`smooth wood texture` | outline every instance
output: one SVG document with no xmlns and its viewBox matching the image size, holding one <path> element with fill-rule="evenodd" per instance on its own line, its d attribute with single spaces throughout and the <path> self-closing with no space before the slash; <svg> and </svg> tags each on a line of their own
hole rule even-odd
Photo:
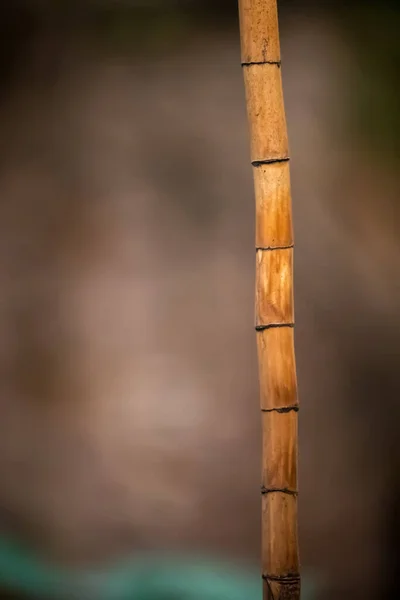
<svg viewBox="0 0 400 600">
<path fill-rule="evenodd" d="M 262 410 L 267 410 L 282 409 L 286 407 L 294 407 L 298 406 L 297 379 L 295 364 L 294 333 L 294 328 L 270 328 L 257 333 L 257 346 L 259 366 L 260 392 L 260 402 Z"/>
<path fill-rule="evenodd" d="M 256 327 L 275 325 L 293 324 L 294 320 L 294 313 L 292 283 L 293 273 L 293 248 L 269 251 L 257 250 L 256 259 Z"/>
<path fill-rule="evenodd" d="M 282 85 L 277 7 L 276 0 L 239 0 L 242 60 L 250 135 L 256 207 L 256 322 L 263 437 L 262 477 L 262 559 L 264 600 L 300 600 L 300 583 L 297 516 L 298 404 L 294 337 L 293 267 L 293 242 L 289 153 Z"/>
<path fill-rule="evenodd" d="M 288 161 L 268 164 L 263 164 L 254 169 L 254 180 L 256 207 L 256 248 L 288 247 L 293 245 L 293 230 L 292 223 L 290 174 Z"/>
</svg>

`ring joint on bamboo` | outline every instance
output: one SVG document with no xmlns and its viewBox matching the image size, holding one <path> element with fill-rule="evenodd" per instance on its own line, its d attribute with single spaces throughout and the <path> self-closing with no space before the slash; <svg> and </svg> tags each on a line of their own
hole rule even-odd
<svg viewBox="0 0 400 600">
<path fill-rule="evenodd" d="M 272 246 L 265 246 L 267 247 L 260 246 L 256 247 L 256 251 L 266 251 L 281 250 L 292 249 L 294 248 L 294 244 L 289 244 L 291 245 Z"/>
<path fill-rule="evenodd" d="M 263 165 L 265 165 L 277 163 L 288 162 L 290 161 L 290 157 L 286 156 L 282 157 L 272 158 L 263 159 L 259 159 L 251 161 L 252 166 L 255 167 L 259 167 Z"/>
<path fill-rule="evenodd" d="M 266 487 L 262 486 L 261 491 L 261 495 L 266 495 L 275 493 L 279 493 L 286 494 L 291 496 L 295 496 L 299 495 L 297 490 L 292 490 L 288 488 L 284 488 Z"/>
<path fill-rule="evenodd" d="M 268 408 L 270 409 L 261 408 L 261 412 L 266 413 L 277 412 L 275 413 L 283 414 L 291 412 L 299 412 L 300 407 L 298 406 L 300 405 L 293 405 L 289 406 L 274 408 Z"/>
<path fill-rule="evenodd" d="M 256 65 L 274 65 L 278 67 L 279 69 L 281 66 L 281 62 L 280 60 L 272 61 L 274 60 L 268 61 L 250 61 L 242 62 L 241 65 L 243 67 L 250 67 Z"/>
<path fill-rule="evenodd" d="M 268 329 L 279 328 L 294 328 L 295 324 L 294 322 L 289 322 L 291 323 L 273 323 L 262 325 L 257 325 L 256 324 L 255 329 L 258 333 L 260 331 L 264 331 Z"/>
<path fill-rule="evenodd" d="M 267 574 L 263 574 L 262 577 L 265 581 L 270 581 L 279 583 L 284 584 L 282 585 L 287 584 L 300 583 L 301 579 L 300 575 L 296 573 L 285 575 L 280 576 L 276 576 Z"/>
</svg>

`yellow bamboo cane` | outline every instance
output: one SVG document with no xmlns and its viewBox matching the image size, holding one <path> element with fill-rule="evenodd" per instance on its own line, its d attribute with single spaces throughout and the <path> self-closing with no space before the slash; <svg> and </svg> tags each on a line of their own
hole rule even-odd
<svg viewBox="0 0 400 600">
<path fill-rule="evenodd" d="M 276 0 L 239 0 L 241 50 L 251 142 L 251 161 L 253 166 L 256 206 L 256 323 L 263 438 L 262 475 L 262 558 L 263 594 L 265 600 L 299 600 L 300 590 L 297 513 L 298 409 L 297 382 L 294 343 L 293 262 L 293 239 L 288 140 L 283 97 L 277 4 Z"/>
</svg>

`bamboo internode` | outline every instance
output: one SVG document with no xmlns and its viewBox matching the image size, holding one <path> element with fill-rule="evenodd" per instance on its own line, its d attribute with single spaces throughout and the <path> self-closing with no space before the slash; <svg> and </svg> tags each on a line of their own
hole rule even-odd
<svg viewBox="0 0 400 600">
<path fill-rule="evenodd" d="M 239 0 L 241 36 L 241 51 L 251 143 L 251 161 L 253 166 L 256 207 L 256 322 L 263 437 L 262 484 L 262 570 L 265 600 L 300 600 L 300 588 L 297 515 L 298 401 L 294 341 L 293 267 L 293 237 L 288 143 L 282 86 L 277 4 L 276 0 Z"/>
</svg>

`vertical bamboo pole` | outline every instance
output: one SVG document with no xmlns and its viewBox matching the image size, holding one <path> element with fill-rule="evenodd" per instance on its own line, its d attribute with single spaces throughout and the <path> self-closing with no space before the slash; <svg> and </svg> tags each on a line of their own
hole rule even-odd
<svg viewBox="0 0 400 600">
<path fill-rule="evenodd" d="M 259 369 L 263 438 L 262 477 L 262 568 L 264 600 L 300 600 L 300 586 L 297 523 L 297 426 L 298 404 L 294 341 L 293 267 L 293 238 L 288 143 L 282 88 L 277 0 L 239 0 L 241 39 L 241 50 L 251 142 L 251 161 L 253 166 L 256 206 L 256 329 Z"/>
</svg>

